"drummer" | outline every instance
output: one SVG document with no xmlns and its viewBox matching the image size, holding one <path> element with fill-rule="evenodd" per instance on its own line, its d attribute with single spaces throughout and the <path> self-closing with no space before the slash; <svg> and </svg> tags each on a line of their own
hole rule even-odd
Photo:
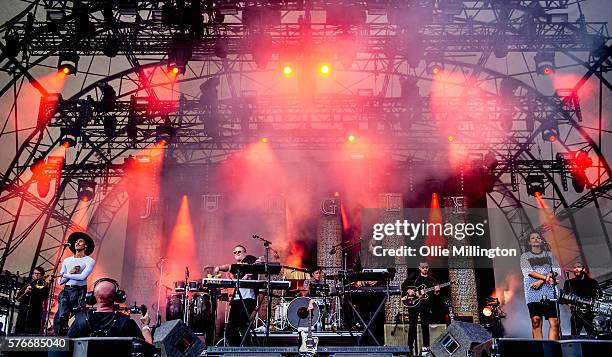
<svg viewBox="0 0 612 357">
<path fill-rule="evenodd" d="M 308 296 L 315 296 L 316 292 L 315 291 L 311 291 L 310 288 L 311 284 L 321 284 L 324 282 L 321 268 L 317 267 L 315 267 L 311 272 L 311 276 L 310 278 L 305 280 L 303 284 L 303 288 Z"/>
</svg>

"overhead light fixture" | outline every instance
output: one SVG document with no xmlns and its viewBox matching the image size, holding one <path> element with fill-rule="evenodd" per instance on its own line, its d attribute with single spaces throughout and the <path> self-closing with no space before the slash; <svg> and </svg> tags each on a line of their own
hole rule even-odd
<svg viewBox="0 0 612 357">
<path fill-rule="evenodd" d="M 261 33 L 263 34 L 254 35 L 251 40 L 252 51 L 251 54 L 254 62 L 255 62 L 257 69 L 261 70 L 265 69 L 272 56 L 272 37 L 266 33 Z"/>
<path fill-rule="evenodd" d="M 357 56 L 357 43 L 356 38 L 353 34 L 346 32 L 341 32 L 337 37 L 336 54 L 340 62 L 344 69 L 348 69 L 352 67 L 352 65 L 355 60 Z"/>
<path fill-rule="evenodd" d="M 290 77 L 292 76 L 294 71 L 293 70 L 292 66 L 288 64 L 287 64 L 283 66 L 283 71 L 282 69 L 283 75 L 285 75 L 286 77 Z"/>
<path fill-rule="evenodd" d="M 190 41 L 184 39 L 176 38 L 168 54 L 168 60 L 167 71 L 172 74 L 177 75 L 185 73 L 188 62 L 191 58 L 192 54 L 192 45 Z"/>
<path fill-rule="evenodd" d="M 224 39 L 219 38 L 215 41 L 214 48 L 214 53 L 216 57 L 224 59 L 227 58 L 228 54 L 228 50 L 227 41 Z"/>
<path fill-rule="evenodd" d="M 78 179 L 78 189 L 77 196 L 79 200 L 85 202 L 89 202 L 93 200 L 95 196 L 96 188 L 97 184 L 94 180 L 82 179 Z"/>
<path fill-rule="evenodd" d="M 443 71 L 444 67 L 443 64 L 439 58 L 440 57 L 442 57 L 442 55 L 432 54 L 428 54 L 426 55 L 425 55 L 427 66 L 427 72 L 432 75 L 435 76 L 439 75 Z"/>
<path fill-rule="evenodd" d="M 554 119 L 550 119 L 541 124 L 541 127 L 542 139 L 549 142 L 554 142 L 558 140 L 559 136 L 559 129 L 557 121 Z"/>
<path fill-rule="evenodd" d="M 554 73 L 556 68 L 555 65 L 555 52 L 537 52 L 534 57 L 534 61 L 536 66 L 536 72 L 541 75 L 550 75 Z"/>
<path fill-rule="evenodd" d="M 119 41 L 117 37 L 113 35 L 109 35 L 111 36 L 108 36 L 104 43 L 103 48 L 103 54 L 108 57 L 111 58 L 116 57 L 119 51 Z"/>
<path fill-rule="evenodd" d="M 70 128 L 64 127 L 60 129 L 60 145 L 66 148 L 70 148 L 76 146 L 80 133 L 76 128 Z"/>
<path fill-rule="evenodd" d="M 58 64 L 57 66 L 58 72 L 68 75 L 72 74 L 76 75 L 78 68 L 79 57 L 76 53 L 72 52 L 63 53 L 59 54 L 58 59 Z"/>
<path fill-rule="evenodd" d="M 544 175 L 538 174 L 530 174 L 525 178 L 527 193 L 531 196 L 536 196 L 536 194 L 545 195 L 545 184 L 546 180 Z"/>
<path fill-rule="evenodd" d="M 331 69 L 330 65 L 326 63 L 322 63 L 319 67 L 319 72 L 322 76 L 326 76 L 330 74 L 331 70 Z"/>
<path fill-rule="evenodd" d="M 176 135 L 176 129 L 172 125 L 172 124 L 168 118 L 165 123 L 157 126 L 156 131 L 156 142 L 164 146 L 172 143 Z"/>
</svg>

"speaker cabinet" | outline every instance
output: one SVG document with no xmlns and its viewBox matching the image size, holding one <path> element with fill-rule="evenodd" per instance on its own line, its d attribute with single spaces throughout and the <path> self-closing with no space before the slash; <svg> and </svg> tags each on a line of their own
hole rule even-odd
<svg viewBox="0 0 612 357">
<path fill-rule="evenodd" d="M 180 320 L 172 320 L 162 324 L 155 330 L 154 337 L 154 341 L 155 347 L 159 348 L 162 353 L 162 357 L 199 357 L 205 347 L 202 341 L 195 335 L 191 329 Z"/>
<path fill-rule="evenodd" d="M 408 341 L 409 325 L 407 324 L 398 324 L 396 329 L 395 324 L 385 324 L 384 330 L 385 332 L 385 346 L 406 346 Z M 429 324 L 430 338 L 430 342 L 433 341 L 446 330 L 447 326 L 444 324 Z M 423 348 L 421 325 L 418 323 L 417 328 L 417 353 Z"/>
<path fill-rule="evenodd" d="M 445 332 L 438 336 L 431 346 L 432 353 L 437 357 L 466 356 L 468 352 L 472 350 L 472 348 L 485 342 L 491 338 L 490 333 L 480 325 L 476 324 L 458 321 L 453 321 L 449 326 Z"/>
</svg>

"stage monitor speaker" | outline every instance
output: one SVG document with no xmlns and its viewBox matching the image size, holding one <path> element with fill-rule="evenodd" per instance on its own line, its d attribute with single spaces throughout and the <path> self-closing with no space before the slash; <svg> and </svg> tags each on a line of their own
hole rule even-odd
<svg viewBox="0 0 612 357">
<path fill-rule="evenodd" d="M 560 342 L 562 355 L 564 357 L 578 357 L 601 356 L 610 355 L 612 348 L 612 341 L 588 340 L 565 340 Z"/>
<path fill-rule="evenodd" d="M 496 355 L 501 357 L 512 356 L 546 357 L 561 357 L 562 355 L 560 345 L 558 341 L 550 340 L 536 340 L 528 338 L 523 339 L 519 338 L 498 338 L 493 340 L 492 346 L 489 351 L 489 355 Z"/>
<path fill-rule="evenodd" d="M 151 357 L 158 356 L 158 350 L 152 345 L 138 338 L 120 337 L 90 337 L 86 338 L 81 338 L 73 339 L 73 350 L 72 357 L 87 357 L 128 356 L 134 356 Z M 50 356 L 66 356 L 63 354 L 55 354 L 49 353 Z"/>
<path fill-rule="evenodd" d="M 385 324 L 384 328 L 385 334 L 385 346 L 405 346 L 408 340 L 409 326 L 408 324 Z M 445 324 L 429 324 L 430 342 L 433 341 L 445 331 L 447 327 Z M 423 346 L 422 337 L 421 325 L 417 324 L 417 351 L 420 351 Z"/>
<path fill-rule="evenodd" d="M 205 347 L 202 341 L 193 333 L 191 329 L 180 320 L 177 319 L 163 323 L 155 330 L 154 337 L 154 343 L 156 347 L 160 349 L 162 353 L 162 357 L 199 357 Z"/>
<path fill-rule="evenodd" d="M 431 351 L 436 357 L 453 356 L 466 356 L 467 354 L 472 348 L 485 342 L 491 338 L 490 333 L 483 327 L 477 324 L 458 321 L 454 321 L 448 326 L 447 330 L 436 339 L 431 346 Z"/>
</svg>

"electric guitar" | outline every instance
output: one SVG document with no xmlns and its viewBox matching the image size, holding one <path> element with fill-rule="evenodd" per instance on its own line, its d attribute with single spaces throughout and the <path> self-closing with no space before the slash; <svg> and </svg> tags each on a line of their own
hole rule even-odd
<svg viewBox="0 0 612 357">
<path fill-rule="evenodd" d="M 312 333 L 312 312 L 314 309 L 314 301 L 315 300 L 311 299 L 308 304 L 309 318 L 309 322 L 308 333 L 301 331 L 301 345 L 299 349 L 300 354 L 307 354 L 313 356 L 315 355 L 317 351 L 318 341 L 319 337 L 314 337 Z"/>
<path fill-rule="evenodd" d="M 428 299 L 429 297 L 428 293 L 429 293 L 435 290 L 435 286 L 427 288 L 425 285 L 422 285 L 418 287 L 408 287 L 407 290 L 412 290 L 416 293 L 413 295 L 409 295 L 407 294 L 402 297 L 401 300 L 404 305 L 409 308 L 413 308 L 419 305 L 421 301 Z M 451 282 L 445 282 L 447 283 L 438 284 L 439 288 L 443 288 L 452 284 Z"/>
</svg>

